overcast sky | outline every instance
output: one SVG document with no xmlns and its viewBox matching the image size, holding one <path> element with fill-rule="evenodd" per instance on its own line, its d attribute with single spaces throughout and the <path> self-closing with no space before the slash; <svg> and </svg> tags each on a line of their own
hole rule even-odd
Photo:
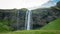
<svg viewBox="0 0 60 34">
<path fill-rule="evenodd" d="M 31 10 L 31 7 L 35 7 L 40 6 L 45 3 L 51 0 L 0 0 L 0 9 L 9 9 L 18 8 L 16 9 L 25 8 L 30 8 Z"/>
</svg>

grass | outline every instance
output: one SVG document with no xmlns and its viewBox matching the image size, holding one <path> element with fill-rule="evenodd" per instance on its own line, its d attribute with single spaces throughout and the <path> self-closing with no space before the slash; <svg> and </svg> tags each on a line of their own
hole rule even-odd
<svg viewBox="0 0 60 34">
<path fill-rule="evenodd" d="M 45 26 L 40 29 L 43 30 L 60 30 L 60 17 L 59 19 L 55 19 L 57 20 L 51 22 Z"/>
<path fill-rule="evenodd" d="M 17 31 L 12 32 L 0 33 L 1 34 L 60 34 L 60 18 L 56 20 L 51 22 L 47 25 L 41 28 L 41 30 L 29 30 Z"/>
<path fill-rule="evenodd" d="M 60 31 L 58 30 L 31 30 L 29 31 L 18 31 L 12 32 L 4 33 L 0 33 L 1 34 L 60 34 Z"/>
</svg>

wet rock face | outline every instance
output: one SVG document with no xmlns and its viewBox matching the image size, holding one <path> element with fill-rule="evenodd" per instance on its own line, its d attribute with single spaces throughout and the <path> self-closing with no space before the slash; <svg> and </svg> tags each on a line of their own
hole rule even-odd
<svg viewBox="0 0 60 34">
<path fill-rule="evenodd" d="M 35 9 L 33 12 L 33 17 L 32 15 L 33 21 L 34 24 L 39 24 L 37 25 L 43 26 L 56 19 L 60 17 L 60 10 L 54 9 L 48 9 L 42 10 L 44 9 L 38 10 L 37 8 L 37 12 Z M 36 25 L 34 25 L 34 26 L 35 26 Z"/>
<path fill-rule="evenodd" d="M 38 29 L 42 27 L 43 27 L 43 25 L 35 24 L 33 24 L 33 28 L 31 29 Z"/>
</svg>

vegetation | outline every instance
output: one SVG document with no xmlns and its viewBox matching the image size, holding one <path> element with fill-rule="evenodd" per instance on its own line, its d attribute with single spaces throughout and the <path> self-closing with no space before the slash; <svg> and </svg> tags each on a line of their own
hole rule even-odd
<svg viewBox="0 0 60 34">
<path fill-rule="evenodd" d="M 41 28 L 41 30 L 60 30 L 60 18 L 56 19 L 55 21 L 53 21 Z"/>
<path fill-rule="evenodd" d="M 29 31 L 18 31 L 12 32 L 4 33 L 0 33 L 1 34 L 60 34 L 60 31 L 58 30 L 31 30 Z"/>
<path fill-rule="evenodd" d="M 12 30 L 14 29 L 9 26 L 10 25 L 7 20 L 3 21 L 0 21 L 0 32 L 7 32 Z"/>
</svg>

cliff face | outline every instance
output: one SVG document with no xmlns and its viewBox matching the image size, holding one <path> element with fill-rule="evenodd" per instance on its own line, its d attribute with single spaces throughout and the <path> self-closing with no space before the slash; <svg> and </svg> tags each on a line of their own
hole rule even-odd
<svg viewBox="0 0 60 34">
<path fill-rule="evenodd" d="M 49 8 L 42 8 L 38 9 L 32 10 L 32 17 L 31 15 L 32 19 L 32 23 L 33 27 L 32 26 L 33 29 L 44 26 L 45 25 L 54 20 L 60 17 L 60 10 Z M 13 9 L 9 10 L 0 10 L 0 20 L 4 20 L 2 21 L 7 20 L 9 24 L 6 26 L 10 26 L 10 27 L 14 29 L 12 30 L 17 30 L 17 26 L 19 30 L 23 30 L 25 27 L 25 19 L 26 11 L 19 9 L 19 16 L 18 13 L 18 9 L 12 10 Z M 18 21 L 18 25 L 17 22 L 17 17 L 19 19 Z"/>
<path fill-rule="evenodd" d="M 35 18 L 34 20 L 36 19 L 37 22 L 39 22 L 39 21 L 41 22 L 42 21 L 42 22 L 49 22 L 57 18 L 60 17 L 60 10 L 57 10 L 57 9 L 48 9 L 48 8 L 46 9 L 46 8 L 45 9 L 38 9 L 33 11 L 33 13 L 35 12 L 35 15 L 33 15 L 33 18 Z M 39 19 L 41 19 L 39 20 Z M 38 21 L 37 20 L 38 20 Z M 41 20 L 41 21 L 40 21 Z"/>
</svg>

